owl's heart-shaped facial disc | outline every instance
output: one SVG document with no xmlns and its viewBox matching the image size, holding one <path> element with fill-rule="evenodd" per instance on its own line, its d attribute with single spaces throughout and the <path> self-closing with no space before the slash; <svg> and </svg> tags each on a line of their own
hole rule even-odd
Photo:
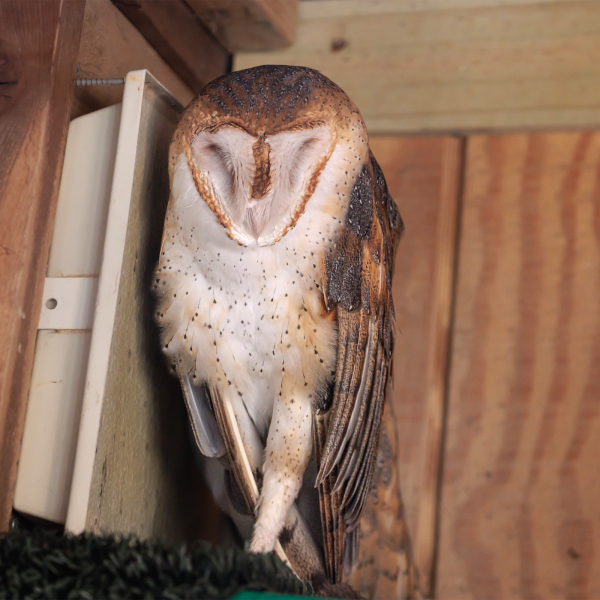
<svg viewBox="0 0 600 600">
<path fill-rule="evenodd" d="M 271 134 L 263 132 L 253 135 L 236 126 L 225 126 L 201 132 L 192 140 L 192 157 L 195 167 L 209 182 L 214 201 L 218 204 L 226 219 L 232 222 L 235 228 L 257 242 L 271 238 L 286 227 L 293 227 L 302 213 L 298 208 L 303 202 L 303 194 L 318 175 L 316 166 L 329 154 L 331 143 L 331 132 L 327 125 L 310 126 L 306 124 L 303 128 Z"/>
</svg>

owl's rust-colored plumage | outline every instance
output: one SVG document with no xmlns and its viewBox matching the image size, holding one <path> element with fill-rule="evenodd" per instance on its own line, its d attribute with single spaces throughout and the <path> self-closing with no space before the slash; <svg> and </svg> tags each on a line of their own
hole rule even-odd
<svg viewBox="0 0 600 600">
<path fill-rule="evenodd" d="M 230 74 L 207 85 L 186 108 L 171 145 L 169 169 L 172 189 L 155 283 L 164 350 L 179 375 L 199 447 L 208 457 L 227 454 L 237 493 L 252 515 L 258 510 L 251 547 L 258 552 L 275 548 L 301 576 L 315 576 L 323 567 L 330 582 L 338 583 L 348 576 L 358 557 L 361 517 L 370 494 L 377 460 L 386 392 L 391 373 L 395 325 L 391 288 L 394 254 L 404 225 L 377 163 L 369 149 L 366 128 L 357 108 L 339 87 L 314 70 L 300 67 L 266 66 Z M 300 507 L 304 489 L 317 484 L 321 531 L 313 529 Z M 307 486 L 312 456 L 317 468 Z M 411 554 L 405 543 L 398 551 L 405 558 Z M 381 529 L 370 525 L 369 536 Z"/>
<path fill-rule="evenodd" d="M 337 308 L 338 342 L 335 382 L 330 407 L 327 401 L 316 407 L 314 425 L 315 445 L 320 468 L 317 480 L 321 499 L 327 568 L 333 580 L 340 580 L 345 551 L 351 556 L 346 561 L 353 564 L 358 554 L 360 519 L 370 488 L 380 434 L 382 416 L 394 345 L 394 316 L 391 283 L 394 255 L 403 226 L 397 207 L 389 195 L 381 169 L 371 153 L 369 162 L 364 165 L 353 186 L 344 225 L 339 231 L 334 251 L 325 258 L 325 285 L 324 294 L 328 311 Z"/>
<path fill-rule="evenodd" d="M 308 184 L 295 203 L 290 222 L 283 225 L 270 242 L 278 241 L 294 226 L 315 190 L 319 177 L 331 155 L 341 132 L 348 131 L 359 121 L 364 129 L 364 124 L 355 106 L 340 88 L 314 70 L 301 68 L 267 66 L 238 72 L 219 78 L 206 86 L 186 108 L 174 137 L 170 153 L 170 173 L 174 169 L 181 152 L 185 152 L 198 191 L 232 238 L 240 241 L 239 233 L 212 192 L 205 176 L 195 166 L 191 154 L 192 139 L 201 131 L 213 132 L 223 127 L 238 128 L 257 138 L 253 150 L 256 166 L 253 188 L 262 190 L 269 186 L 270 179 L 266 164 L 265 137 L 284 132 L 296 132 L 326 125 L 330 127 L 328 149 L 313 166 Z"/>
</svg>

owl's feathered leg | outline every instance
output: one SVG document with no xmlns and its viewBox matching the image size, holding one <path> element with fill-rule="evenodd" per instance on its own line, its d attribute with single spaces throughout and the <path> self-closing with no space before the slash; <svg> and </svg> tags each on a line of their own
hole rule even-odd
<svg viewBox="0 0 600 600">
<path fill-rule="evenodd" d="M 296 377 L 291 374 L 286 373 L 282 381 L 281 395 L 276 399 L 266 447 L 263 486 L 260 494 L 258 515 L 250 548 L 254 552 L 269 552 L 273 550 L 288 513 L 297 496 L 301 486 L 304 473 L 312 452 L 311 422 L 312 418 L 312 401 L 302 376 Z"/>
</svg>

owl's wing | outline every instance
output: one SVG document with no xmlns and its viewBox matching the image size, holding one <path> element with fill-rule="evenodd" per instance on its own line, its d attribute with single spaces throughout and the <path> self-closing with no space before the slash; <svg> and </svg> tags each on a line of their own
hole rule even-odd
<svg viewBox="0 0 600 600">
<path fill-rule="evenodd" d="M 358 555 L 360 518 L 370 487 L 376 456 L 387 384 L 391 371 L 395 324 L 391 284 L 395 250 L 404 226 L 395 203 L 389 193 L 381 170 L 372 153 L 352 189 L 345 223 L 338 235 L 334 249 L 325 259 L 324 296 L 328 312 L 336 307 L 339 334 L 336 372 L 332 393 L 314 408 L 314 427 L 315 445 L 319 469 L 317 480 L 320 496 L 325 555 L 328 575 L 333 583 L 341 582 L 343 571 L 348 572 Z"/>
<path fill-rule="evenodd" d="M 191 382 L 188 373 L 180 373 L 179 378 L 185 402 L 195 439 L 200 450 L 206 457 L 217 458 L 222 457 L 226 451 L 224 442 L 219 430 L 211 404 L 210 396 L 205 384 L 197 385 Z"/>
</svg>

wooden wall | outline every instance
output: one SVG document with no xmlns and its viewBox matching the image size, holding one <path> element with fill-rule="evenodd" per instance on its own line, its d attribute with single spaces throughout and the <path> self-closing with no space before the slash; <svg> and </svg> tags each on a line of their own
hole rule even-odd
<svg viewBox="0 0 600 600">
<path fill-rule="evenodd" d="M 409 524 L 424 589 L 438 599 L 535 598 L 599 599 L 600 595 L 600 265 L 600 132 L 470 136 L 462 141 L 446 137 L 374 138 L 371 143 L 407 224 L 399 250 L 394 292 L 399 331 L 395 362 L 394 401 L 400 420 L 400 468 Z"/>
<path fill-rule="evenodd" d="M 600 0 L 375 0 L 315 0 L 300 3 L 297 41 L 289 48 L 272 52 L 236 54 L 234 70 L 265 64 L 288 64 L 315 67 L 340 85 L 358 105 L 368 125 L 372 146 L 407 223 L 399 251 L 394 288 L 398 327 L 393 399 L 400 422 L 399 464 L 407 514 L 424 591 L 438 599 L 529 598 L 600 598 L 600 286 L 600 133 L 600 25 Z"/>
<path fill-rule="evenodd" d="M 441 504 L 441 531 L 437 580 L 437 598 L 600 598 L 600 132 L 478 136 L 468 139 L 452 348 L 447 437 Z"/>
<path fill-rule="evenodd" d="M 415 557 L 421 572 L 422 584 L 427 587 L 434 558 L 434 549 L 439 465 L 449 327 L 451 308 L 456 225 L 463 146 L 461 139 L 449 137 L 372 138 L 372 149 L 385 174 L 391 194 L 396 199 L 406 227 L 396 259 L 393 287 L 397 326 L 392 398 L 399 423 L 399 452 L 400 480 Z"/>
<path fill-rule="evenodd" d="M 44 282 L 63 161 L 84 7 L 82 3 L 49 0 L 42 2 L 0 1 L 0 280 L 0 457 L 0 531 L 6 529 L 11 513 L 20 447 Z"/>
</svg>

